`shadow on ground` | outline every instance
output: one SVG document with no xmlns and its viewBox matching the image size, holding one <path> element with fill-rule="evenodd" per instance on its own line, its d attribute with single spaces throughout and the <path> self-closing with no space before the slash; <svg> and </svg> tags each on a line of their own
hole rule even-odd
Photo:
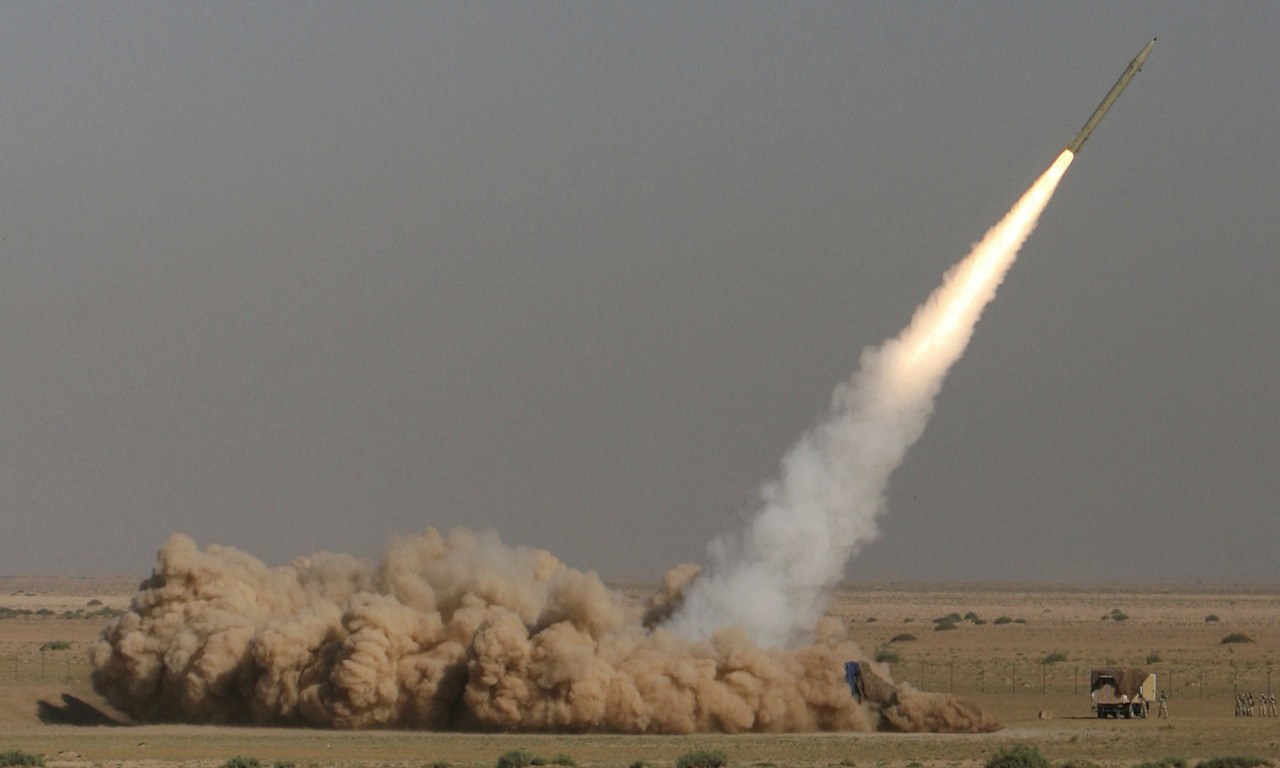
<svg viewBox="0 0 1280 768">
<path fill-rule="evenodd" d="M 42 723 L 58 725 L 95 726 L 116 726 L 124 724 L 85 701 L 64 692 L 61 696 L 62 706 L 43 700 L 37 701 L 38 717 Z"/>
</svg>

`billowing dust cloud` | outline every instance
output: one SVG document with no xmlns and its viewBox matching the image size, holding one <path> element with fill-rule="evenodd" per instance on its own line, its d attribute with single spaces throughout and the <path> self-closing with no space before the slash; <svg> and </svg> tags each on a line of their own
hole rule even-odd
<svg viewBox="0 0 1280 768">
<path fill-rule="evenodd" d="M 885 508 L 884 492 L 890 475 L 923 431 L 946 372 L 963 353 L 982 310 L 992 298 L 1074 156 L 1066 150 L 983 239 L 945 275 L 941 286 L 917 309 L 908 327 L 881 347 L 864 351 L 857 373 L 834 391 L 830 411 L 784 457 L 779 477 L 761 487 L 758 510 L 742 535 L 718 537 L 709 548 L 709 569 L 690 587 L 685 602 L 670 622 L 673 630 L 700 639 L 727 625 L 741 626 L 762 646 L 785 646 L 802 637 L 827 607 L 831 588 L 842 578 L 845 565 L 860 546 L 877 536 L 877 520 Z"/>
<path fill-rule="evenodd" d="M 740 628 L 726 627 L 703 642 L 687 639 L 660 624 L 696 569 L 678 568 L 646 604 L 606 587 L 595 574 L 571 570 L 547 552 L 504 545 L 497 536 L 456 529 L 446 536 L 429 529 L 421 535 L 394 539 L 378 562 L 320 553 L 274 569 L 236 549 L 214 546 L 201 550 L 187 536 L 175 535 L 161 547 L 151 577 L 142 583 L 128 611 L 111 622 L 91 650 L 94 686 L 112 705 L 138 720 L 332 727 L 648 733 L 905 729 L 984 731 L 1000 727 L 988 713 L 958 698 L 899 689 L 881 679 L 834 618 L 817 622 L 809 644 L 784 650 L 759 647 Z M 846 660 L 860 660 L 866 669 L 867 699 L 853 698 L 842 672 Z"/>
</svg>

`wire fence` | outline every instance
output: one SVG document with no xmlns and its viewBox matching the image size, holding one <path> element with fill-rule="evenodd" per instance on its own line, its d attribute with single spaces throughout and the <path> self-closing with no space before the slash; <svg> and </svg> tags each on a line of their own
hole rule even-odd
<svg viewBox="0 0 1280 768">
<path fill-rule="evenodd" d="M 0 667 L 0 681 L 29 682 L 61 682 L 68 683 L 88 680 L 91 670 L 90 662 L 83 653 L 65 652 L 43 652 L 6 657 Z"/>
<path fill-rule="evenodd" d="M 1096 667 L 1113 666 L 1065 662 L 1047 664 L 1023 661 L 995 662 L 954 661 L 950 662 L 918 661 L 891 664 L 894 681 L 908 682 L 920 690 L 960 694 L 1088 695 L 1091 670 Z M 1236 665 L 1169 665 L 1156 663 L 1143 668 L 1157 677 L 1157 691 L 1171 699 L 1234 697 L 1248 692 L 1270 694 L 1280 686 L 1280 669 L 1266 664 L 1247 663 Z"/>
</svg>

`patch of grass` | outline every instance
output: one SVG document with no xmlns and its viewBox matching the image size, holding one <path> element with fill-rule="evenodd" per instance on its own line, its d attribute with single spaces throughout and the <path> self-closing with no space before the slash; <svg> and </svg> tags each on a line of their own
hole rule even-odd
<svg viewBox="0 0 1280 768">
<path fill-rule="evenodd" d="M 39 648 L 40 651 L 50 651 L 69 650 L 71 647 L 71 642 L 64 640 L 57 640 L 43 643 Z"/>
<path fill-rule="evenodd" d="M 261 768 L 261 763 L 257 758 L 249 756 L 238 755 L 231 758 L 222 764 L 222 768 Z"/>
<path fill-rule="evenodd" d="M 13 749 L 0 752 L 0 766 L 44 766 L 44 759 L 42 755 L 27 752 L 22 750 Z"/>
<path fill-rule="evenodd" d="M 1050 763 L 1034 746 L 1023 744 L 1014 744 L 999 749 L 985 764 L 985 768 L 1050 768 Z"/>
<path fill-rule="evenodd" d="M 1137 764 L 1132 768 L 1186 768 L 1186 759 L 1178 757 L 1166 757 L 1158 760 L 1146 761 Z"/>
<path fill-rule="evenodd" d="M 1216 623 L 1220 621 L 1219 615 L 1215 614 L 1210 614 L 1205 616 L 1204 621 L 1207 623 Z"/>
<path fill-rule="evenodd" d="M 956 623 L 948 618 L 945 617 L 940 620 L 935 620 L 934 631 L 942 631 L 955 630 L 957 627 Z"/>
<path fill-rule="evenodd" d="M 537 759 L 532 752 L 526 749 L 509 750 L 499 757 L 496 763 L 496 768 L 526 768 L 527 766 L 534 765 Z"/>
<path fill-rule="evenodd" d="M 1065 653 L 1055 651 L 1045 656 L 1040 662 L 1043 665 L 1047 665 L 1065 661 L 1067 661 L 1068 657 Z"/>
<path fill-rule="evenodd" d="M 1013 619 L 1007 616 L 1000 616 L 993 621 L 993 624 L 998 626 L 1012 623 Z"/>
<path fill-rule="evenodd" d="M 1242 633 L 1232 633 L 1221 639 L 1221 644 L 1246 643 L 1250 643 L 1255 642 L 1249 637 Z"/>
<path fill-rule="evenodd" d="M 1150 665 L 1158 663 L 1163 660 L 1159 653 L 1153 652 L 1147 655 L 1145 661 L 1146 664 Z"/>
<path fill-rule="evenodd" d="M 1118 608 L 1114 608 L 1109 614 L 1103 617 L 1103 621 L 1109 619 L 1116 621 L 1125 621 L 1130 617 Z"/>
<path fill-rule="evenodd" d="M 879 663 L 898 664 L 902 663 L 902 657 L 900 653 L 886 645 L 882 645 L 876 648 L 874 655 L 874 660 Z"/>
<path fill-rule="evenodd" d="M 561 753 L 552 757 L 550 761 L 550 765 L 565 766 L 568 768 L 577 768 L 577 762 L 572 756 L 566 753 Z"/>
<path fill-rule="evenodd" d="M 908 633 L 901 633 L 891 638 L 889 642 L 906 642 L 915 641 L 918 639 L 915 635 Z"/>
<path fill-rule="evenodd" d="M 1271 766 L 1271 761 L 1255 756 L 1230 756 L 1209 759 L 1197 763 L 1196 768 L 1255 768 L 1259 766 Z"/>
<path fill-rule="evenodd" d="M 678 757 L 675 763 L 676 768 L 721 768 L 727 764 L 728 760 L 727 755 L 723 750 L 716 749 L 714 750 L 697 750 L 686 753 Z"/>
</svg>

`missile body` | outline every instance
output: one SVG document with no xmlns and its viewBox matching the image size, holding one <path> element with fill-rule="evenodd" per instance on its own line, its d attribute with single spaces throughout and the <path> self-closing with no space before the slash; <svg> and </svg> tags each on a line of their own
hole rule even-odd
<svg viewBox="0 0 1280 768">
<path fill-rule="evenodd" d="M 1130 63 L 1128 67 L 1089 118 L 1081 129 L 1069 143 L 1066 148 L 1074 154 L 1079 154 L 1082 146 L 1128 84 L 1140 69 L 1155 43 L 1157 39 L 1153 38 Z"/>
</svg>

